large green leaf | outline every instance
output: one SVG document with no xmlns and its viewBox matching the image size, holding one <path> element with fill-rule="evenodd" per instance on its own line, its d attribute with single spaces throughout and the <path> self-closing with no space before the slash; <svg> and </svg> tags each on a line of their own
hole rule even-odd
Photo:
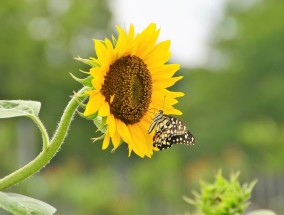
<svg viewBox="0 0 284 215">
<path fill-rule="evenodd" d="M 0 118 L 7 118 L 23 116 L 38 116 L 40 110 L 41 104 L 40 102 L 35 101 L 15 100 L 0 100 Z"/>
<path fill-rule="evenodd" d="M 48 204 L 39 200 L 35 199 L 25 196 L 13 193 L 8 193 L 0 192 L 0 208 L 2 208 L 7 211 L 15 215 L 53 215 L 56 211 L 56 209 Z"/>
</svg>

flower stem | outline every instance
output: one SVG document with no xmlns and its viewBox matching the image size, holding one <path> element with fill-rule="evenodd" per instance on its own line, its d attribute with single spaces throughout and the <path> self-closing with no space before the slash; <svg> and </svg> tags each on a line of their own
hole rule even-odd
<svg viewBox="0 0 284 215">
<path fill-rule="evenodd" d="M 49 136 L 46 129 L 45 128 L 43 124 L 39 118 L 32 115 L 30 116 L 29 116 L 36 124 L 40 130 L 42 134 L 43 146 L 43 150 L 47 149 L 47 148 L 49 145 Z"/>
<path fill-rule="evenodd" d="M 23 167 L 17 170 L 5 177 L 0 180 L 0 190 L 3 190 L 18 183 L 31 176 L 37 172 L 50 162 L 50 161 L 56 154 L 60 148 L 67 134 L 70 124 L 78 106 L 75 96 L 74 95 L 66 107 L 59 124 L 57 129 L 52 139 L 48 145 L 46 138 L 48 138 L 46 131 L 43 126 L 42 128 L 40 120 L 36 122 L 42 132 L 44 144 L 43 149 L 39 155 L 33 160 L 29 163 Z M 87 88 L 83 88 L 77 93 L 79 94 L 85 91 Z"/>
</svg>

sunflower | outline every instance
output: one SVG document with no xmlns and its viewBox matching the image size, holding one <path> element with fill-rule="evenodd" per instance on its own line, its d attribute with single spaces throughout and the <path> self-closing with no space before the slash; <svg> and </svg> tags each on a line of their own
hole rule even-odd
<svg viewBox="0 0 284 215">
<path fill-rule="evenodd" d="M 131 24 L 128 32 L 117 26 L 118 34 L 118 38 L 113 37 L 111 40 L 107 38 L 103 40 L 94 40 L 95 50 L 97 57 L 82 61 L 93 66 L 89 72 L 91 79 L 91 89 L 86 92 L 88 99 L 84 113 L 84 116 L 98 116 L 104 118 L 107 126 L 102 146 L 103 150 L 107 148 L 111 141 L 115 149 L 123 142 L 128 143 L 129 155 L 133 151 L 141 157 L 147 156 L 151 157 L 155 149 L 153 146 L 153 134 L 148 134 L 147 131 L 152 121 L 154 113 L 158 110 L 163 110 L 168 114 L 181 114 L 181 112 L 172 106 L 177 103 L 176 98 L 185 95 L 180 92 L 173 92 L 166 89 L 176 83 L 183 76 L 172 77 L 180 67 L 179 64 L 166 64 L 169 59 L 171 54 L 169 50 L 170 44 L 169 40 L 157 43 L 160 30 L 156 28 L 156 24 L 151 24 L 140 33 L 135 34 L 134 26 Z"/>
</svg>

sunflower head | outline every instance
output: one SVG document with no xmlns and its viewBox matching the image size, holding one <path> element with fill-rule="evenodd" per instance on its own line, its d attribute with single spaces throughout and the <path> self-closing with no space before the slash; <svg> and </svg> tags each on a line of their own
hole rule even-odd
<svg viewBox="0 0 284 215">
<path fill-rule="evenodd" d="M 181 77 L 173 77 L 175 73 L 179 68 L 179 64 L 166 64 L 170 57 L 170 40 L 157 43 L 159 32 L 155 24 L 151 24 L 140 33 L 135 34 L 133 25 L 130 25 L 128 32 L 117 26 L 118 33 L 118 37 L 111 40 L 107 38 L 103 40 L 94 40 L 96 53 L 97 57 L 88 59 L 76 58 L 79 60 L 91 66 L 88 77 L 84 79 L 76 79 L 89 88 L 83 96 L 89 97 L 85 108 L 83 116 L 94 121 L 99 130 L 103 132 L 103 143 L 102 148 L 106 149 L 111 141 L 115 150 L 122 142 L 128 143 L 129 156 L 132 150 L 141 157 L 147 156 L 151 157 L 155 149 L 152 142 L 153 134 L 148 134 L 147 130 L 151 124 L 154 113 L 162 109 L 169 114 L 182 114 L 172 106 L 177 103 L 176 97 L 184 96 L 182 92 L 173 92 L 166 89 L 176 83 Z"/>
</svg>

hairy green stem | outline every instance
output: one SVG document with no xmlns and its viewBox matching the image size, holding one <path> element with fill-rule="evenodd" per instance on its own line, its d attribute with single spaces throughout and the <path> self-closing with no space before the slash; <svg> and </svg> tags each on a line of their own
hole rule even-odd
<svg viewBox="0 0 284 215">
<path fill-rule="evenodd" d="M 30 116 L 29 116 L 36 124 L 40 130 L 42 135 L 43 144 L 43 148 L 42 150 L 48 149 L 47 148 L 49 145 L 49 136 L 46 129 L 45 128 L 43 124 L 39 118 L 32 115 Z"/>
<path fill-rule="evenodd" d="M 40 126 L 42 125 L 40 121 L 36 121 L 36 123 L 42 132 L 44 144 L 43 150 L 41 152 L 36 158 L 29 163 L 23 167 L 17 170 L 5 177 L 0 180 L 0 191 L 12 186 L 18 183 L 31 176 L 37 172 L 50 162 L 50 161 L 56 154 L 60 148 L 66 136 L 71 122 L 74 114 L 78 106 L 75 96 L 73 96 L 64 111 L 57 129 L 52 139 L 48 145 L 46 143 L 48 136 L 43 137 L 47 134 L 45 128 Z M 77 93 L 81 93 L 87 89 L 83 88 Z"/>
</svg>

